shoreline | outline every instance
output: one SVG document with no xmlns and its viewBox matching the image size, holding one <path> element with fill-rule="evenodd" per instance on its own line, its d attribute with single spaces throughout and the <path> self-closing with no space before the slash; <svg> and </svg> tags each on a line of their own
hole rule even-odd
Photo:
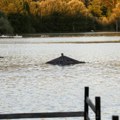
<svg viewBox="0 0 120 120">
<path fill-rule="evenodd" d="M 120 32 L 80 32 L 78 33 L 35 33 L 31 34 L 33 33 L 27 34 L 20 34 L 12 35 L 14 34 L 2 35 L 1 34 L 0 38 L 25 38 L 34 37 L 32 38 L 37 37 L 43 38 L 48 37 L 73 37 L 88 36 L 120 36 Z"/>
<path fill-rule="evenodd" d="M 31 34 L 20 34 L 24 37 L 73 37 L 86 36 L 120 36 L 120 32 L 80 32 L 78 33 L 45 33 Z"/>
<path fill-rule="evenodd" d="M 1 42 L 0 40 L 0 44 L 103 44 L 107 43 L 105 44 L 110 43 L 120 43 L 120 40 L 115 40 L 117 41 L 77 41 L 73 42 L 75 41 L 71 42 L 73 41 L 63 42 L 31 42 L 25 41 L 27 42 L 20 41 L 13 43 L 15 42 L 9 41 L 3 41 Z"/>
<path fill-rule="evenodd" d="M 120 43 L 120 39 L 119 41 L 85 41 L 71 42 L 45 42 L 43 43 L 50 44 L 92 44 L 96 43 L 94 44 L 99 43 Z"/>
</svg>

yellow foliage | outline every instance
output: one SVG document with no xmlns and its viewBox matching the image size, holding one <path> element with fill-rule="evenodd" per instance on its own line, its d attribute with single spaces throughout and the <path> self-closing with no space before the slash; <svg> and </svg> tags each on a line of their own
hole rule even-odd
<svg viewBox="0 0 120 120">
<path fill-rule="evenodd" d="M 118 3 L 117 3 L 115 8 L 113 9 L 113 13 L 117 15 L 116 16 L 120 17 L 120 2 Z"/>
<path fill-rule="evenodd" d="M 30 9 L 30 13 L 34 15 L 39 15 L 40 7 L 40 6 L 39 2 L 30 2 L 30 6 L 29 4 Z"/>
<path fill-rule="evenodd" d="M 99 21 L 101 23 L 104 25 L 108 24 L 109 22 L 108 18 L 104 16 L 100 18 Z"/>
<path fill-rule="evenodd" d="M 5 0 L 1 0 L 0 3 L 0 10 L 6 13 L 9 12 L 7 8 L 8 8 L 8 2 Z"/>
<path fill-rule="evenodd" d="M 78 0 L 72 0 L 67 3 L 68 9 L 68 14 L 71 15 L 81 14 L 85 15 L 87 12 L 87 10 L 83 2 L 82 2 Z"/>
<path fill-rule="evenodd" d="M 84 5 L 84 0 L 37 0 L 39 1 L 31 0 L 1 0 L 0 3 L 0 11 L 2 11 L 6 13 L 6 14 L 13 13 L 18 13 L 23 14 L 28 13 L 35 15 L 45 16 L 50 15 L 54 13 L 60 13 L 70 15 L 81 15 L 81 14 L 85 16 L 90 16 L 94 17 L 99 21 L 106 24 L 112 21 L 114 21 L 119 18 L 120 18 L 120 0 L 88 0 L 92 2 L 90 2 L 88 7 L 86 9 L 85 3 Z M 23 3 L 27 3 L 28 6 L 26 7 L 30 7 L 27 9 L 24 5 L 26 5 Z M 106 18 L 102 13 L 102 12 L 107 13 Z M 106 9 L 106 11 L 105 11 L 101 9 L 104 6 Z M 29 12 L 27 10 L 29 9 Z"/>
<path fill-rule="evenodd" d="M 116 7 L 114 8 L 112 13 L 109 19 L 110 19 L 110 22 L 113 22 L 120 18 L 120 3 L 119 1 L 116 5 Z"/>
<path fill-rule="evenodd" d="M 62 0 L 47 0 L 40 2 L 40 14 L 43 16 L 45 16 L 53 14 L 55 12 L 62 13 L 60 12 L 65 12 L 66 8 L 66 3 L 61 1 Z"/>
<path fill-rule="evenodd" d="M 24 0 L 11 0 L 13 1 L 9 0 L 2 0 L 2 2 L 0 2 L 0 10 L 6 13 L 21 13 L 22 11 L 22 1 Z"/>
<path fill-rule="evenodd" d="M 17 13 L 17 10 L 14 4 L 12 3 L 11 2 L 8 6 L 8 10 L 6 11 L 9 11 L 11 13 Z"/>
<path fill-rule="evenodd" d="M 93 0 L 89 6 L 88 8 L 92 15 L 96 17 L 100 17 L 102 12 L 101 9 L 101 1 L 99 0 Z"/>
</svg>

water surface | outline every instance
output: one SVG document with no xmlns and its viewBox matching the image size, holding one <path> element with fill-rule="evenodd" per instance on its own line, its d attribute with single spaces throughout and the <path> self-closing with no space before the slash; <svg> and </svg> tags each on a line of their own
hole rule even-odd
<svg viewBox="0 0 120 120">
<path fill-rule="evenodd" d="M 120 37 L 109 37 L 104 36 L 100 37 L 67 37 L 45 38 L 33 38 L 11 39 L 0 39 L 0 56 L 4 56 L 4 58 L 0 60 L 0 107 L 0 113 L 9 113 L 38 112 L 75 111 L 84 110 L 84 87 L 89 85 L 90 89 L 90 96 L 93 101 L 95 96 L 101 96 L 102 102 L 102 119 L 111 119 L 112 114 L 119 115 L 120 113 L 120 96 L 119 92 L 120 88 L 119 86 L 120 82 L 120 43 L 92 44 L 78 44 L 66 43 L 68 41 L 90 41 L 97 40 L 120 40 Z M 62 67 L 45 64 L 47 61 L 60 56 L 61 53 L 63 53 L 67 56 L 80 60 L 85 61 L 87 64 L 80 64 Z M 52 43 L 50 44 L 46 42 L 53 42 L 59 41 L 66 42 L 64 43 Z M 93 119 L 94 115 L 91 111 L 91 116 Z M 69 119 L 81 119 L 79 118 L 66 118 Z"/>
</svg>

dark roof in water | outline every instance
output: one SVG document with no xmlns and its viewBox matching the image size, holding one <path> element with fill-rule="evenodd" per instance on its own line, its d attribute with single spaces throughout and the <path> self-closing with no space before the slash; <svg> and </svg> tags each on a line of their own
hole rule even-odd
<svg viewBox="0 0 120 120">
<path fill-rule="evenodd" d="M 57 58 L 47 62 L 47 64 L 58 65 L 64 66 L 65 65 L 70 65 L 75 64 L 86 63 L 83 61 L 79 61 L 71 58 L 63 55 L 63 52 L 60 57 Z"/>
</svg>

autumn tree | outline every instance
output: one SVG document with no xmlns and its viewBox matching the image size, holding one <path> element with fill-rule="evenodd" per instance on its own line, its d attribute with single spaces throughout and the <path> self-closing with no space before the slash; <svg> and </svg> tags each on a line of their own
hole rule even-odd
<svg viewBox="0 0 120 120">
<path fill-rule="evenodd" d="M 108 25 L 113 31 L 115 26 L 120 26 L 119 24 L 120 18 L 120 0 L 1 0 L 0 3 L 0 11 L 4 12 L 7 17 L 7 18 L 3 17 L 1 20 L 1 24 L 2 23 L 4 19 L 9 20 L 8 22 L 12 24 L 13 27 L 15 32 L 20 33 L 42 32 L 46 32 L 63 31 L 68 32 L 85 31 L 89 31 L 92 29 L 96 29 L 103 30 L 105 26 L 107 29 Z M 116 29 L 118 28 L 120 27 L 116 27 Z M 7 21 L 6 24 L 8 25 Z"/>
<path fill-rule="evenodd" d="M 89 10 L 92 16 L 96 17 L 100 17 L 102 13 L 101 8 L 101 1 L 99 0 L 92 0 L 89 6 Z"/>
<path fill-rule="evenodd" d="M 118 2 L 113 10 L 111 15 L 110 18 L 109 18 L 111 23 L 115 23 L 115 30 L 118 31 L 119 30 L 120 22 L 120 2 Z"/>
<path fill-rule="evenodd" d="M 65 13 L 67 8 L 66 3 L 65 1 L 59 0 L 44 0 L 46 1 L 41 1 L 40 4 L 40 12 L 41 16 L 46 16 L 50 15 L 54 13 Z"/>
<path fill-rule="evenodd" d="M 76 14 L 80 15 L 78 14 L 86 15 L 87 14 L 87 10 L 84 4 L 84 3 L 79 0 L 72 0 L 67 3 L 68 9 L 68 14 L 71 15 L 78 15 Z"/>
</svg>

